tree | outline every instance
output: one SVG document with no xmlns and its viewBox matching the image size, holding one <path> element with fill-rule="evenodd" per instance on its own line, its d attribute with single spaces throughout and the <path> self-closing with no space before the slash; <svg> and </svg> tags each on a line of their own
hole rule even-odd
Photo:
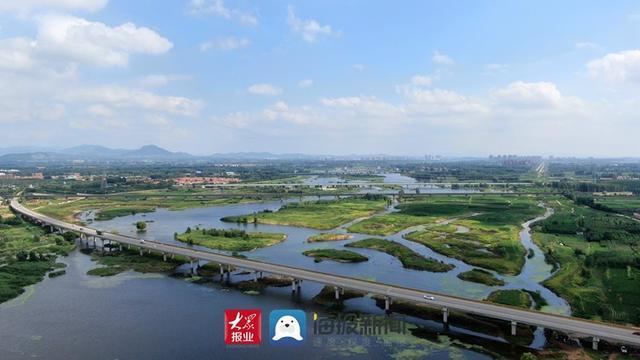
<svg viewBox="0 0 640 360">
<path fill-rule="evenodd" d="M 138 231 L 146 231 L 147 225 L 148 224 L 144 221 L 137 221 L 135 225 Z"/>
<path fill-rule="evenodd" d="M 520 358 L 520 360 L 537 360 L 538 358 L 534 355 L 531 353 L 524 353 Z"/>
</svg>

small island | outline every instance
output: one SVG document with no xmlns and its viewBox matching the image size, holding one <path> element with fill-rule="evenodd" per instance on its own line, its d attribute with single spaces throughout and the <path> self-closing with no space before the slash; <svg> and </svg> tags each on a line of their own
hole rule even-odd
<svg viewBox="0 0 640 360">
<path fill-rule="evenodd" d="M 485 270 L 479 269 L 475 269 L 458 274 L 457 277 L 462 280 L 472 282 L 483 284 L 490 286 L 501 286 L 506 285 L 504 281 L 495 277 L 493 274 Z"/>
<path fill-rule="evenodd" d="M 407 247 L 397 242 L 376 238 L 370 238 L 368 239 L 360 240 L 344 245 L 347 247 L 362 248 L 366 248 L 384 252 L 397 258 L 400 260 L 404 268 L 436 272 L 446 272 L 454 268 L 454 266 L 437 260 L 432 258 L 427 258 L 413 251 Z"/>
<path fill-rule="evenodd" d="M 180 234 L 175 234 L 175 239 L 192 245 L 198 245 L 214 249 L 230 251 L 247 251 L 270 246 L 280 243 L 286 239 L 286 234 L 280 233 L 254 232 L 247 232 L 243 230 L 231 229 L 195 229 L 187 228 L 185 232 Z"/>
<path fill-rule="evenodd" d="M 307 240 L 307 242 L 311 243 L 316 242 L 339 241 L 346 240 L 353 238 L 353 235 L 346 234 L 326 233 L 321 233 L 314 235 L 310 236 Z"/>
<path fill-rule="evenodd" d="M 531 308 L 532 302 L 530 295 L 526 292 L 522 290 L 512 289 L 507 290 L 498 290 L 493 292 L 488 296 L 486 300 L 492 302 L 500 304 L 513 306 L 525 308 Z"/>
<path fill-rule="evenodd" d="M 312 249 L 303 252 L 303 255 L 311 257 L 314 257 L 317 262 L 321 261 L 325 259 L 346 263 L 352 263 L 368 261 L 368 257 L 359 254 L 352 251 L 347 250 L 327 249 Z"/>
</svg>

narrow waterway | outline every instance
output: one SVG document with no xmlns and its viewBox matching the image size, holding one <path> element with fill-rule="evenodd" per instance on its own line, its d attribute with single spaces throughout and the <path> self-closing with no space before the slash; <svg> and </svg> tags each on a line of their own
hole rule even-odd
<svg viewBox="0 0 640 360">
<path fill-rule="evenodd" d="M 301 299 L 291 299 L 290 288 L 268 288 L 263 296 L 250 296 L 234 290 L 230 291 L 220 284 L 198 285 L 157 274 L 147 275 L 130 272 L 107 278 L 87 276 L 85 272 L 96 266 L 87 255 L 75 252 L 62 260 L 69 265 L 65 276 L 49 279 L 29 288 L 24 295 L 0 305 L 0 349 L 0 359 L 13 359 L 37 357 L 52 359 L 75 358 L 213 358 L 224 346 L 222 332 L 222 308 L 260 308 L 267 313 L 272 309 L 293 307 L 323 313 L 325 308 L 312 305 L 311 298 L 319 292 L 323 285 L 309 282 L 303 283 Z M 348 264 L 325 261 L 318 263 L 300 253 L 311 248 L 342 248 L 345 243 L 371 236 L 353 233 L 350 240 L 309 244 L 307 238 L 322 231 L 300 227 L 272 225 L 227 223 L 220 221 L 221 217 L 278 209 L 285 203 L 302 199 L 290 199 L 285 201 L 237 204 L 175 211 L 160 209 L 152 213 L 127 216 L 105 221 L 96 221 L 91 226 L 104 230 L 185 246 L 173 238 L 174 232 L 182 232 L 188 227 L 242 228 L 251 231 L 281 232 L 287 234 L 287 240 L 277 245 L 244 253 L 251 258 L 277 263 L 478 299 L 482 299 L 498 288 L 462 281 L 455 276 L 474 267 L 463 262 L 434 252 L 424 246 L 404 239 L 403 235 L 417 228 L 408 229 L 384 238 L 400 242 L 418 253 L 455 265 L 455 269 L 446 273 L 435 273 L 405 269 L 395 257 L 377 251 L 365 249 L 351 249 L 369 257 L 368 262 Z M 304 356 L 308 358 L 336 358 L 346 353 L 355 358 L 386 358 L 398 352 L 416 348 L 427 349 L 424 358 L 448 358 L 458 356 L 474 359 L 487 358 L 483 354 L 438 341 L 425 340 L 409 336 L 390 344 L 388 340 L 375 339 L 365 352 L 314 346 L 310 343 L 298 348 L 286 349 L 287 356 Z M 546 214 L 523 224 L 520 238 L 525 248 L 533 248 L 534 256 L 526 261 L 522 273 L 517 276 L 497 276 L 505 280 L 505 287 L 539 291 L 550 304 L 546 311 L 569 313 L 568 304 L 538 283 L 551 275 L 551 267 L 544 262 L 544 255 L 531 240 L 530 225 L 551 215 L 548 208 Z M 378 314 L 383 313 L 369 297 L 346 301 L 344 310 Z M 246 358 L 271 358 L 285 353 L 275 348 L 262 346 L 258 349 L 242 349 L 237 355 Z M 468 330 L 454 327 L 450 331 L 471 335 L 481 343 L 502 344 L 503 340 Z M 409 317 L 410 322 L 431 330 L 435 334 L 441 331 L 441 324 Z M 148 221 L 148 232 L 139 235 L 133 224 L 141 220 Z M 539 347 L 544 344 L 544 335 L 539 330 L 532 346 Z M 347 233 L 346 224 L 333 231 Z M 396 211 L 395 206 L 389 206 L 384 212 Z M 242 276 L 234 275 L 234 280 L 242 280 Z"/>
</svg>

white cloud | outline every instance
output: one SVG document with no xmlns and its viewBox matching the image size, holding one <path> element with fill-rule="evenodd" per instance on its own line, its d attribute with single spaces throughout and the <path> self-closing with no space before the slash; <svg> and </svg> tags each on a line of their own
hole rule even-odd
<svg viewBox="0 0 640 360">
<path fill-rule="evenodd" d="M 307 88 L 313 86 L 313 80 L 309 79 L 305 79 L 298 82 L 298 84 L 297 84 L 299 88 Z"/>
<path fill-rule="evenodd" d="M 597 48 L 597 44 L 592 42 L 578 42 L 575 44 L 575 48 L 578 49 L 593 49 Z"/>
<path fill-rule="evenodd" d="M 199 113 L 202 107 L 201 101 L 175 96 L 162 96 L 147 91 L 116 86 L 101 86 L 92 88 L 77 88 L 64 93 L 60 96 L 61 100 L 73 103 L 86 102 L 116 108 L 133 108 L 165 112 L 177 115 L 188 116 L 193 116 Z"/>
<path fill-rule="evenodd" d="M 329 98 L 322 99 L 321 102 L 324 106 L 330 107 L 347 109 L 355 111 L 356 113 L 365 114 L 369 116 L 382 117 L 393 117 L 402 116 L 404 112 L 403 109 L 392 104 L 378 99 L 372 96 L 355 96 L 353 97 Z"/>
<path fill-rule="evenodd" d="M 352 65 L 352 68 L 358 71 L 362 71 L 366 69 L 366 65 L 362 64 L 356 64 Z"/>
<path fill-rule="evenodd" d="M 300 110 L 290 108 L 285 102 L 280 101 L 265 109 L 263 112 L 266 118 L 273 121 L 277 120 L 281 120 L 289 123 L 298 124 L 307 124 L 313 121 L 313 116 L 311 116 L 308 108 L 303 108 Z"/>
<path fill-rule="evenodd" d="M 147 124 L 154 126 L 163 127 L 169 125 L 169 122 L 166 117 L 160 115 L 154 114 L 150 114 L 152 115 L 147 115 L 144 120 Z"/>
<path fill-rule="evenodd" d="M 7 12 L 16 13 L 20 15 L 25 15 L 37 11 L 41 12 L 44 10 L 62 10 L 69 11 L 76 10 L 94 12 L 104 8 L 108 2 L 108 0 L 6 0 L 0 2 L 0 12 Z"/>
<path fill-rule="evenodd" d="M 319 36 L 333 36 L 337 37 L 341 36 L 341 33 L 332 29 L 331 25 L 320 25 L 315 19 L 304 20 L 297 17 L 294 12 L 293 7 L 289 6 L 288 9 L 288 14 L 287 21 L 291 30 L 301 35 L 306 42 L 315 42 Z"/>
<path fill-rule="evenodd" d="M 568 96 L 563 95 L 554 83 L 544 82 L 527 83 L 527 82 L 518 81 L 510 84 L 506 87 L 492 92 L 490 96 L 494 102 L 494 106 L 497 111 L 506 111 L 513 110 L 526 113 L 539 112 L 571 113 L 578 113 L 582 112 L 586 109 L 586 105 L 583 101 L 576 97 Z"/>
<path fill-rule="evenodd" d="M 270 84 L 263 83 L 261 84 L 254 84 L 248 87 L 247 91 L 252 94 L 259 95 L 263 95 L 274 96 L 278 95 L 282 93 L 282 89 L 279 88 Z"/>
<path fill-rule="evenodd" d="M 171 82 L 178 81 L 189 80 L 193 77 L 188 75 L 172 74 L 151 74 L 142 77 L 138 79 L 138 83 L 143 86 L 148 87 L 157 87 L 164 86 Z"/>
<path fill-rule="evenodd" d="M 252 14 L 235 9 L 230 9 L 226 7 L 223 0 L 191 0 L 188 4 L 189 13 L 196 15 L 214 14 L 230 20 L 234 20 L 246 25 L 258 25 L 258 19 Z"/>
<path fill-rule="evenodd" d="M 436 50 L 433 55 L 432 60 L 435 63 L 439 65 L 450 65 L 454 64 L 454 60 L 450 57 L 445 54 L 441 53 L 440 52 Z"/>
<path fill-rule="evenodd" d="M 411 84 L 418 86 L 429 86 L 433 83 L 431 77 L 422 75 L 415 75 L 409 80 L 411 80 Z"/>
<path fill-rule="evenodd" d="M 174 46 L 171 42 L 150 29 L 143 27 L 139 27 L 131 23 L 126 23 L 116 27 L 112 27 L 99 22 L 91 22 L 81 18 L 63 15 L 48 15 L 37 18 L 40 24 L 35 44 L 40 51 L 69 60 L 103 66 L 127 66 L 129 55 L 136 53 L 157 55 L 168 51 Z"/>
<path fill-rule="evenodd" d="M 36 60 L 33 57 L 34 46 L 32 42 L 25 38 L 11 38 L 9 39 L 4 39 L 0 40 L 0 69 L 4 69 L 12 71 L 19 70 L 24 70 L 32 68 L 36 64 Z"/>
<path fill-rule="evenodd" d="M 252 42 L 246 38 L 226 37 L 225 38 L 221 38 L 211 41 L 205 42 L 200 44 L 200 50 L 204 52 L 209 50 L 213 48 L 220 50 L 234 50 L 248 47 Z"/>
<path fill-rule="evenodd" d="M 109 118 L 114 117 L 115 113 L 112 109 L 104 105 L 100 104 L 95 104 L 88 106 L 85 110 L 86 113 L 91 116 L 98 117 Z"/>
<path fill-rule="evenodd" d="M 587 64 L 587 68 L 591 76 L 596 77 L 600 77 L 612 82 L 640 82 L 640 50 L 631 50 L 615 53 L 610 53 L 599 59 L 593 60 Z"/>
<path fill-rule="evenodd" d="M 482 104 L 458 93 L 450 90 L 437 89 L 429 90 L 413 87 L 405 87 L 402 91 L 408 101 L 407 109 L 412 115 L 424 114 L 440 116 L 457 115 L 464 113 L 471 114 L 481 114 L 485 113 L 489 110 Z"/>
</svg>

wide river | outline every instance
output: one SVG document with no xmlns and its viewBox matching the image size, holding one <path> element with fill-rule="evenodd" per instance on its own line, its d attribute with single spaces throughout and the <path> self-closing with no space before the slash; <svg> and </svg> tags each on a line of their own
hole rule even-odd
<svg viewBox="0 0 640 360">
<path fill-rule="evenodd" d="M 228 289 L 221 283 L 198 285 L 163 275 L 128 272 L 112 277 L 102 278 L 86 275 L 87 271 L 97 265 L 86 255 L 77 251 L 59 260 L 68 264 L 66 275 L 44 281 L 28 288 L 24 295 L 0 305 L 0 359 L 44 358 L 49 359 L 127 359 L 220 358 L 223 348 L 223 310 L 227 308 L 261 308 L 266 321 L 272 309 L 300 308 L 308 312 L 326 313 L 328 309 L 313 304 L 310 299 L 322 289 L 322 284 L 303 282 L 300 298 L 292 299 L 290 287 L 268 288 L 263 295 L 256 296 Z M 456 265 L 455 269 L 446 273 L 435 273 L 405 269 L 397 259 L 383 253 L 366 249 L 354 249 L 370 258 L 368 262 L 348 264 L 325 261 L 318 263 L 300 253 L 305 250 L 318 247 L 341 248 L 347 242 L 367 237 L 362 234 L 353 234 L 353 240 L 310 244 L 304 240 L 320 231 L 301 227 L 266 225 L 239 225 L 219 221 L 224 216 L 247 214 L 267 209 L 276 210 L 284 204 L 280 200 L 173 211 L 159 209 L 152 213 L 120 217 L 109 221 L 93 222 L 92 227 L 138 236 L 132 224 L 142 219 L 150 223 L 144 238 L 185 246 L 173 239 L 174 232 L 182 232 L 188 227 L 242 228 L 246 230 L 287 233 L 287 240 L 277 245 L 246 253 L 248 257 L 265 261 L 390 283 L 478 299 L 482 299 L 497 288 L 462 281 L 455 275 L 473 268 L 463 262 L 440 255 L 423 246 L 403 239 L 405 231 L 387 237 L 403 244 L 420 253 Z M 447 359 L 453 357 L 476 359 L 492 358 L 483 348 L 511 349 L 503 340 L 452 326 L 444 337 L 441 324 L 409 317 L 402 319 L 426 329 L 420 337 L 410 335 L 372 337 L 364 344 L 361 338 L 348 339 L 338 336 L 322 342 L 308 341 L 297 347 L 273 347 L 266 343 L 256 348 L 231 348 L 226 354 L 234 358 L 261 359 L 284 355 L 311 358 L 338 358 L 346 355 L 358 359 L 385 358 L 396 355 L 418 358 Z M 504 288 L 523 288 L 540 292 L 550 304 L 546 310 L 562 313 L 570 313 L 567 303 L 537 283 L 550 275 L 551 267 L 544 262 L 543 255 L 531 240 L 527 222 L 520 235 L 523 244 L 535 252 L 519 276 L 498 276 L 507 282 Z M 383 315 L 372 299 L 366 297 L 346 301 L 344 311 Z M 531 347 L 542 347 L 545 340 L 542 331 L 537 331 Z M 232 275 L 232 281 L 246 279 L 241 275 Z M 388 175 L 387 179 L 398 180 L 398 175 Z M 344 226 L 334 231 L 346 232 Z"/>
</svg>

